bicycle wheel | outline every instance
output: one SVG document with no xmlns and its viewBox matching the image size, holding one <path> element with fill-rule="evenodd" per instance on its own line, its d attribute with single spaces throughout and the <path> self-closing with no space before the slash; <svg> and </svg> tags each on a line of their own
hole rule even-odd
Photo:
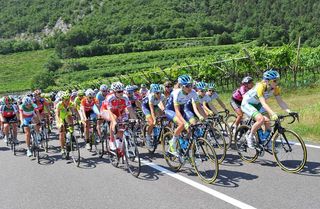
<svg viewBox="0 0 320 209">
<path fill-rule="evenodd" d="M 213 127 L 211 127 L 206 131 L 205 136 L 204 138 L 207 140 L 214 149 L 216 153 L 218 159 L 218 163 L 221 164 L 225 158 L 226 156 L 226 143 L 223 134 L 217 129 Z"/>
<path fill-rule="evenodd" d="M 292 173 L 296 173 L 302 170 L 304 167 L 306 163 L 307 159 L 307 150 L 305 144 L 303 140 L 299 135 L 294 132 L 290 130 L 285 129 L 282 134 L 278 132 L 273 136 L 272 147 L 273 153 L 277 163 L 284 171 Z"/>
<path fill-rule="evenodd" d="M 236 130 L 236 126 L 235 124 L 237 116 L 234 114 L 230 114 L 226 117 L 225 121 L 228 125 L 230 129 L 230 134 L 231 132 L 232 136 L 234 135 Z"/>
<path fill-rule="evenodd" d="M 196 172 L 202 181 L 209 184 L 213 183 L 216 179 L 218 175 L 219 168 L 218 161 L 216 154 L 212 146 L 206 140 L 202 138 L 199 138 L 191 144 L 191 160 Z"/>
<path fill-rule="evenodd" d="M 106 140 L 106 149 L 108 154 L 107 155 L 109 160 L 114 167 L 118 167 L 120 159 L 118 155 L 117 154 L 110 151 L 110 147 L 109 145 L 110 141 L 108 140 Z"/>
<path fill-rule="evenodd" d="M 78 167 L 79 167 L 80 163 L 80 150 L 78 142 L 78 139 L 72 135 L 70 143 L 70 148 L 71 158 L 74 164 Z"/>
<path fill-rule="evenodd" d="M 216 128 L 222 133 L 226 142 L 226 149 L 228 150 L 230 148 L 232 139 L 232 135 L 230 129 L 228 125 L 225 121 L 221 120 L 223 121 L 219 121 L 216 125 Z"/>
<path fill-rule="evenodd" d="M 177 171 L 182 167 L 182 165 L 178 157 L 174 155 L 173 155 L 169 152 L 170 146 L 169 147 L 169 142 L 172 138 L 173 137 L 173 133 L 172 132 L 168 132 L 163 135 L 161 140 L 162 152 L 165 160 L 168 165 L 172 170 Z M 180 144 L 178 139 L 176 142 L 176 146 L 177 150 L 180 150 Z"/>
<path fill-rule="evenodd" d="M 159 137 L 155 137 L 151 135 L 150 138 L 150 142 L 151 146 L 149 148 L 147 145 L 147 148 L 150 154 L 153 154 L 155 151 L 157 147 L 158 140 L 157 138 Z M 146 139 L 147 131 L 149 127 L 149 126 L 150 125 L 146 124 L 143 129 L 143 136 L 145 146 L 146 144 Z"/>
<path fill-rule="evenodd" d="M 132 136 L 125 136 L 125 139 L 123 145 L 125 160 L 127 167 L 129 171 L 134 177 L 138 177 L 140 173 L 141 169 L 141 163 L 139 153 L 135 140 Z"/>
<path fill-rule="evenodd" d="M 258 153 L 256 149 L 252 149 L 248 148 L 247 142 L 246 140 L 246 136 L 250 131 L 251 127 L 250 127 L 246 125 L 240 125 L 237 129 L 237 130 L 234 137 L 235 141 L 236 149 L 241 159 L 245 161 L 250 163 L 255 161 L 257 159 L 258 155 Z M 256 135 L 255 138 L 256 139 L 257 139 Z"/>
</svg>

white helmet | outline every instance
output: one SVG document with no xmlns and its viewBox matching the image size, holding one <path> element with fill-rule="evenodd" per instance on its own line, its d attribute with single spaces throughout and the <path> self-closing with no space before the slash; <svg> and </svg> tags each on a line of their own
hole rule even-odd
<svg viewBox="0 0 320 209">
<path fill-rule="evenodd" d="M 88 97 L 94 97 L 95 96 L 95 92 L 91 89 L 90 88 L 86 90 L 85 95 Z"/>
<path fill-rule="evenodd" d="M 108 89 L 107 85 L 103 84 L 100 86 L 100 91 L 107 91 Z"/>
<path fill-rule="evenodd" d="M 114 91 L 123 91 L 124 89 L 124 85 L 120 82 L 114 82 L 113 84 L 112 82 L 111 89 Z"/>
<path fill-rule="evenodd" d="M 32 103 L 32 99 L 29 97 L 25 97 L 22 102 L 24 105 L 31 104 Z"/>
</svg>

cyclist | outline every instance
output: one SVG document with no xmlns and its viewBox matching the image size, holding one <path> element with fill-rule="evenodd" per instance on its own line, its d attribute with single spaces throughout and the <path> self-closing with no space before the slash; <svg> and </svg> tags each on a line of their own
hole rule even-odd
<svg viewBox="0 0 320 209">
<path fill-rule="evenodd" d="M 84 124 L 84 130 L 86 145 L 86 149 L 89 150 L 90 150 L 89 136 L 89 119 L 96 119 L 99 114 L 99 101 L 95 98 L 95 94 L 93 90 L 91 89 L 87 89 L 85 93 L 87 95 L 81 100 L 80 111 L 80 115 Z M 100 129 L 97 129 L 99 135 L 101 136 Z"/>
<path fill-rule="evenodd" d="M 213 104 L 214 100 L 218 100 L 217 101 L 222 108 L 223 108 L 226 113 L 229 113 L 229 111 L 226 107 L 226 106 L 223 102 L 219 97 L 219 96 L 215 90 L 215 85 L 212 81 L 212 83 L 208 83 L 207 86 L 208 89 L 207 94 L 210 98 L 209 104 L 210 103 L 213 105 L 209 107 L 213 112 L 217 114 L 218 112 L 216 108 L 215 108 Z"/>
<path fill-rule="evenodd" d="M 125 89 L 126 91 L 126 95 L 129 99 L 130 102 L 133 109 L 136 109 L 137 107 L 141 109 L 141 103 L 138 98 L 134 93 L 135 88 L 133 87 L 135 86 L 127 85 Z"/>
<path fill-rule="evenodd" d="M 243 116 L 243 113 L 241 109 L 241 104 L 244 94 L 254 86 L 253 79 L 252 77 L 248 76 L 247 76 L 243 78 L 243 79 L 240 87 L 233 92 L 230 104 L 234 110 L 236 112 L 237 116 L 235 123 L 236 128 L 237 128 Z"/>
<path fill-rule="evenodd" d="M 40 114 L 36 104 L 33 103 L 31 98 L 29 97 L 25 97 L 23 100 L 23 102 L 20 108 L 20 114 L 21 126 L 24 127 L 25 134 L 26 138 L 27 151 L 27 155 L 28 157 L 32 156 L 32 153 L 30 149 L 30 140 L 31 136 L 29 124 L 32 123 L 36 124 L 36 126 L 35 130 L 37 134 L 36 137 L 36 139 L 40 141 L 39 128 L 40 130 Z"/>
<path fill-rule="evenodd" d="M 68 93 L 65 93 L 61 95 L 61 101 L 57 104 L 56 108 L 55 113 L 57 120 L 57 127 L 59 131 L 59 137 L 61 148 L 61 153 L 63 158 L 67 157 L 66 156 L 66 152 L 64 148 L 65 146 L 65 130 L 66 132 L 64 125 L 65 122 L 72 126 L 73 125 L 73 121 L 72 114 L 73 104 L 70 100 L 70 97 Z"/>
<path fill-rule="evenodd" d="M 100 86 L 100 91 L 97 93 L 96 98 L 97 100 L 98 98 L 99 103 L 100 108 L 102 104 L 102 103 L 105 99 L 108 93 L 108 89 L 107 85 L 103 84 Z"/>
<path fill-rule="evenodd" d="M 146 135 L 146 145 L 151 148 L 151 144 L 150 142 L 151 138 L 151 134 L 156 121 L 156 116 L 157 116 L 161 115 L 164 110 L 164 106 L 163 101 L 165 100 L 165 96 L 161 93 L 161 88 L 159 84 L 151 84 L 150 87 L 150 92 L 147 97 L 144 98 L 142 102 L 142 110 L 145 116 L 149 126 Z"/>
<path fill-rule="evenodd" d="M 17 124 L 19 116 L 18 107 L 14 104 L 13 103 L 13 99 L 9 96 L 5 96 L 3 99 L 3 104 L 5 105 L 0 106 L 0 117 L 1 121 L 4 125 L 4 142 L 6 143 L 8 142 L 9 128 L 9 122 L 15 122 L 12 124 L 13 130 L 13 142 L 17 144 L 20 142 L 17 139 Z"/>
<path fill-rule="evenodd" d="M 200 106 L 201 105 L 205 112 L 206 116 L 211 115 L 213 115 L 213 111 L 212 113 L 211 109 L 215 109 L 213 105 L 210 101 L 211 101 L 210 97 L 206 94 L 207 86 L 208 85 L 204 82 L 198 82 L 197 81 L 196 86 L 197 93 L 199 97 Z"/>
<path fill-rule="evenodd" d="M 143 98 L 147 95 L 148 91 L 146 84 L 141 84 L 141 88 L 139 92 L 142 98 Z"/>
<path fill-rule="evenodd" d="M 117 122 L 121 122 L 125 121 L 128 117 L 126 111 L 128 111 L 131 118 L 135 119 L 137 117 L 136 116 L 131 106 L 131 104 L 127 96 L 123 94 L 124 90 L 124 85 L 120 82 L 114 82 L 111 86 L 112 93 L 108 95 L 106 99 L 103 103 L 101 109 L 101 114 L 102 118 L 108 121 L 110 121 L 110 148 L 113 152 L 114 151 L 116 150 L 115 139 L 114 132 L 115 134 L 115 128 L 117 124 Z"/>
<path fill-rule="evenodd" d="M 167 99 L 168 99 L 172 91 L 172 86 L 173 86 L 171 81 L 166 81 L 164 84 L 164 88 L 165 88 L 164 90 L 165 102 L 166 104 Z"/>
<path fill-rule="evenodd" d="M 246 137 L 247 143 L 249 148 L 254 149 L 255 147 L 254 139 L 254 135 L 261 126 L 265 125 L 266 130 L 264 134 L 262 140 L 267 138 L 270 133 L 270 119 L 275 121 L 278 117 L 276 113 L 269 106 L 266 101 L 269 98 L 274 95 L 280 107 L 287 112 L 291 113 L 290 109 L 289 109 L 287 104 L 283 101 L 280 95 L 281 94 L 281 90 L 277 83 L 279 81 L 280 77 L 279 73 L 275 69 L 271 69 L 264 72 L 263 76 L 263 80 L 255 85 L 255 87 L 248 91 L 244 96 L 241 104 L 241 108 L 243 112 L 254 119 L 255 123 L 252 125 L 250 133 Z M 271 143 L 270 142 L 266 148 L 270 151 L 271 149 Z"/>
<path fill-rule="evenodd" d="M 50 112 L 50 108 L 49 104 L 46 100 L 46 99 L 41 96 L 41 91 L 40 89 L 36 89 L 33 94 L 34 98 L 33 101 L 37 106 L 37 108 L 40 114 L 40 118 L 41 120 L 45 119 L 46 124 L 49 129 L 50 125 L 50 120 L 49 116 Z"/>
<path fill-rule="evenodd" d="M 178 77 L 178 83 L 180 88 L 173 90 L 167 102 L 165 109 L 165 113 L 169 121 L 173 121 L 179 125 L 174 132 L 173 137 L 169 142 L 170 146 L 170 151 L 173 155 L 177 155 L 176 148 L 176 142 L 181 133 L 184 129 L 188 130 L 190 123 L 192 124 L 195 123 L 195 118 L 193 113 L 188 109 L 190 108 L 185 109 L 185 104 L 192 100 L 193 111 L 194 110 L 201 121 L 204 117 L 203 115 L 199 114 L 198 109 L 201 109 L 199 102 L 199 98 L 195 90 L 192 89 L 193 84 L 192 79 L 189 75 L 182 75 Z M 187 110 L 187 112 L 184 111 Z"/>
</svg>

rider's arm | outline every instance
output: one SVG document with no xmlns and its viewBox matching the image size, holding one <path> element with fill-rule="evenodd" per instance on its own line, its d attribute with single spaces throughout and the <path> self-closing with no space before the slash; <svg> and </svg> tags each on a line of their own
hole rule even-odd
<svg viewBox="0 0 320 209">
<path fill-rule="evenodd" d="M 224 110 L 226 110 L 227 109 L 225 105 L 221 99 L 219 98 L 216 99 L 217 101 Z"/>
<path fill-rule="evenodd" d="M 136 113 L 135 112 L 131 106 L 129 107 L 127 107 L 127 109 L 129 113 L 130 118 L 133 119 L 137 119 Z"/>
<path fill-rule="evenodd" d="M 149 101 L 149 105 L 151 114 L 153 120 L 155 121 L 156 117 L 155 116 L 154 106 L 152 102 L 151 104 Z"/>
<path fill-rule="evenodd" d="M 199 102 L 192 102 L 192 106 L 195 113 L 199 119 L 204 118 L 206 117 L 205 113 Z"/>
<path fill-rule="evenodd" d="M 184 123 L 187 123 L 187 120 L 186 122 L 182 115 L 180 111 L 180 105 L 176 104 L 174 104 L 174 108 L 176 115 L 177 118 Z"/>
<path fill-rule="evenodd" d="M 163 101 L 159 101 L 161 102 L 158 104 L 159 109 L 160 108 L 163 112 L 165 108 L 163 102 Z"/>
<path fill-rule="evenodd" d="M 274 112 L 266 102 L 265 98 L 263 97 L 259 97 L 259 100 L 264 109 L 267 111 L 270 116 L 271 116 L 276 113 L 274 113 Z"/>
<path fill-rule="evenodd" d="M 276 98 L 276 100 L 280 107 L 288 113 L 290 113 L 291 112 L 287 104 L 283 101 L 281 96 L 279 95 L 274 97 Z"/>
</svg>

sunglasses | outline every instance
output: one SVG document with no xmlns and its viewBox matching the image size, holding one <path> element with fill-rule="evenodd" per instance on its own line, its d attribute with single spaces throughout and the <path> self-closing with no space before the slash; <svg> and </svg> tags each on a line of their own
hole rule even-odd
<svg viewBox="0 0 320 209">
<path fill-rule="evenodd" d="M 88 99 L 93 99 L 93 97 L 88 97 Z"/>
<path fill-rule="evenodd" d="M 190 88 L 194 85 L 190 84 L 185 85 L 186 88 Z"/>
<path fill-rule="evenodd" d="M 213 90 L 212 89 L 208 89 L 208 91 L 212 92 Z"/>
<path fill-rule="evenodd" d="M 102 92 L 107 92 L 107 90 L 103 90 Z"/>
<path fill-rule="evenodd" d="M 123 91 L 116 91 L 116 93 L 123 93 Z"/>
<path fill-rule="evenodd" d="M 164 86 L 167 88 L 171 88 L 173 86 Z"/>
<path fill-rule="evenodd" d="M 200 92 L 205 93 L 207 91 L 203 90 L 200 90 Z"/>
</svg>

